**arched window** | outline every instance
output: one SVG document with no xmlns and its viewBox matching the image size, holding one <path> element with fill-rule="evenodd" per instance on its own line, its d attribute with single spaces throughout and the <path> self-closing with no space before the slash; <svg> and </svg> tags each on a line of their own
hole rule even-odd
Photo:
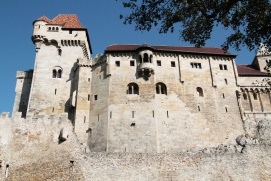
<svg viewBox="0 0 271 181">
<path fill-rule="evenodd" d="M 144 60 L 142 61 L 147 62 L 148 62 L 148 54 L 146 53 L 144 53 Z"/>
<path fill-rule="evenodd" d="M 196 89 L 199 97 L 204 97 L 203 90 L 201 87 L 197 87 Z"/>
<path fill-rule="evenodd" d="M 257 97 L 257 93 L 253 93 L 253 97 L 255 101 L 256 100 L 259 99 Z"/>
<path fill-rule="evenodd" d="M 48 29 L 50 32 L 51 28 L 51 27 L 49 27 Z"/>
<path fill-rule="evenodd" d="M 129 83 L 127 87 L 127 94 L 139 94 L 139 88 L 137 84 L 135 83 Z"/>
<path fill-rule="evenodd" d="M 57 72 L 54 68 L 53 71 L 52 78 L 56 78 Z"/>
<path fill-rule="evenodd" d="M 53 32 L 55 29 L 55 27 L 52 27 Z"/>
<path fill-rule="evenodd" d="M 56 28 L 57 32 L 59 29 L 57 26 Z"/>
<path fill-rule="evenodd" d="M 62 70 L 60 68 L 57 73 L 57 78 L 61 78 L 62 76 Z"/>
<path fill-rule="evenodd" d="M 156 93 L 159 94 L 163 94 L 167 95 L 167 88 L 165 84 L 163 83 L 157 83 L 156 86 Z"/>
<path fill-rule="evenodd" d="M 247 100 L 247 94 L 245 93 L 243 93 L 243 99 L 246 100 Z"/>
</svg>

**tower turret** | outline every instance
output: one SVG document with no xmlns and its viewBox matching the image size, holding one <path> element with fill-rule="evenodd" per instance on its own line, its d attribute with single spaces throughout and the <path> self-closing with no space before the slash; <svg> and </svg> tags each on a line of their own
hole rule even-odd
<svg viewBox="0 0 271 181">
<path fill-rule="evenodd" d="M 43 42 L 44 40 L 44 36 L 45 38 L 47 28 L 46 25 L 50 20 L 47 18 L 43 16 L 44 17 L 42 17 L 37 20 L 33 22 L 33 28 L 32 39 L 33 43 L 36 45 L 36 50 L 38 50 Z"/>
</svg>

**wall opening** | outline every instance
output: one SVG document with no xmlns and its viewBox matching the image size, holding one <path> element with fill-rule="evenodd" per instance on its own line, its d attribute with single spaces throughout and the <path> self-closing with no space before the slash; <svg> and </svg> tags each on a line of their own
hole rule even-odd
<svg viewBox="0 0 271 181">
<path fill-rule="evenodd" d="M 90 101 L 90 95 L 88 93 L 88 101 Z"/>
<path fill-rule="evenodd" d="M 157 66 L 161 66 L 161 60 L 157 60 Z"/>
<path fill-rule="evenodd" d="M 167 118 L 169 118 L 169 112 L 167 110 Z"/>
<path fill-rule="evenodd" d="M 155 117 L 154 110 L 152 111 L 153 117 Z"/>
<path fill-rule="evenodd" d="M 225 95 L 226 94 L 222 93 L 223 99 L 225 99 Z"/>
<path fill-rule="evenodd" d="M 118 67 L 120 67 L 120 61 L 115 61 L 115 65 Z"/>
<path fill-rule="evenodd" d="M 132 111 L 132 117 L 133 119 L 135 115 L 135 111 Z"/>
<path fill-rule="evenodd" d="M 226 114 L 228 111 L 227 107 L 226 106 L 225 108 Z"/>
<path fill-rule="evenodd" d="M 226 86 L 228 83 L 227 79 L 224 79 Z"/>
<path fill-rule="evenodd" d="M 200 113 L 200 106 L 198 106 L 198 110 Z"/>
<path fill-rule="evenodd" d="M 84 124 L 86 121 L 86 116 L 84 116 Z"/>
<path fill-rule="evenodd" d="M 247 97 L 247 94 L 245 93 L 243 93 L 243 99 L 245 100 L 249 99 Z"/>
<path fill-rule="evenodd" d="M 98 95 L 94 95 L 94 100 L 97 100 L 98 99 Z"/>
<path fill-rule="evenodd" d="M 196 90 L 197 92 L 199 97 L 204 97 L 203 90 L 201 87 L 197 87 Z"/>
<path fill-rule="evenodd" d="M 110 120 L 112 117 L 112 111 L 110 111 Z"/>
<path fill-rule="evenodd" d="M 55 89 L 55 96 L 57 92 L 57 89 Z"/>
<path fill-rule="evenodd" d="M 130 66 L 135 66 L 135 64 L 134 60 L 131 60 L 130 62 Z"/>
<path fill-rule="evenodd" d="M 171 61 L 171 67 L 175 67 L 175 61 Z"/>
</svg>

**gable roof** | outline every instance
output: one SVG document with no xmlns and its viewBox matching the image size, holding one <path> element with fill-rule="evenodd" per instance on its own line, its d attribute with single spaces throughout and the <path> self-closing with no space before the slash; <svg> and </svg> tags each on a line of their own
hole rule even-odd
<svg viewBox="0 0 271 181">
<path fill-rule="evenodd" d="M 44 21 L 51 25 L 62 25 L 62 28 L 65 29 L 87 29 L 83 26 L 82 26 L 76 14 L 61 14 L 55 17 L 55 18 L 51 20 L 45 16 L 43 16 L 37 19 L 36 21 L 40 20 L 43 21 Z"/>
<path fill-rule="evenodd" d="M 237 69 L 239 77 L 240 76 L 269 76 L 271 75 L 265 72 L 262 72 L 258 70 L 252 65 L 237 65 Z"/>
<path fill-rule="evenodd" d="M 107 47 L 105 51 L 107 52 L 128 51 L 136 51 L 142 48 L 147 48 L 151 49 L 155 51 L 177 52 L 188 53 L 207 54 L 224 55 L 228 56 L 232 56 L 236 57 L 236 55 L 234 55 L 227 51 L 226 52 L 222 49 L 221 48 L 205 47 L 198 48 L 196 47 L 192 47 L 174 46 L 154 46 L 145 44 L 141 45 L 135 45 L 131 44 L 125 45 L 114 44 L 116 45 L 111 45 Z"/>
</svg>

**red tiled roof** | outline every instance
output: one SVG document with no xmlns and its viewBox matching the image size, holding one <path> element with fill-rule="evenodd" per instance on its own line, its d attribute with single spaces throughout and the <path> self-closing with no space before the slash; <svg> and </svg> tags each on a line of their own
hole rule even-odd
<svg viewBox="0 0 271 181">
<path fill-rule="evenodd" d="M 106 48 L 106 51 L 135 51 L 138 49 L 146 47 L 158 51 L 169 51 L 178 52 L 195 53 L 210 54 L 227 55 L 236 56 L 227 51 L 226 52 L 220 48 L 206 47 L 196 48 L 198 47 L 190 47 L 172 46 L 154 46 L 143 44 L 145 45 L 111 45 Z"/>
<path fill-rule="evenodd" d="M 35 21 L 40 20 L 47 22 L 48 24 L 55 25 L 62 25 L 64 29 L 87 29 L 83 26 L 82 26 L 77 16 L 78 15 L 72 14 L 61 14 L 57 16 L 52 20 L 48 19 L 46 16 L 42 16 Z"/>
<path fill-rule="evenodd" d="M 269 74 L 265 72 L 262 72 L 256 69 L 254 66 L 250 65 L 237 65 L 237 69 L 239 77 L 240 76 L 269 76 Z"/>
</svg>

